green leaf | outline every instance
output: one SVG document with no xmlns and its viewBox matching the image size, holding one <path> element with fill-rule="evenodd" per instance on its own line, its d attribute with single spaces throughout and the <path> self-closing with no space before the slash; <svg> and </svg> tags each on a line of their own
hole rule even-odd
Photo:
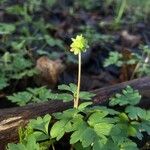
<svg viewBox="0 0 150 150">
<path fill-rule="evenodd" d="M 8 144 L 7 149 L 8 150 L 27 150 L 25 146 L 26 145 L 20 144 Z"/>
<path fill-rule="evenodd" d="M 52 91 L 48 89 L 44 86 L 42 87 L 37 88 L 31 89 L 33 88 L 28 88 L 27 91 L 31 92 L 35 98 L 31 101 L 38 102 L 39 101 L 40 102 L 45 101 L 49 101 L 47 100 L 51 98 L 51 95 L 54 95 L 50 92 Z"/>
<path fill-rule="evenodd" d="M 31 135 L 28 139 L 27 142 L 26 146 L 26 150 L 40 150 L 39 144 L 36 143 L 36 138 L 35 140 L 34 136 Z"/>
<path fill-rule="evenodd" d="M 132 106 L 128 106 L 127 108 L 126 106 L 125 112 L 128 113 L 129 118 L 133 120 L 134 119 L 138 120 L 138 118 L 145 119 L 147 114 L 146 110 L 142 109 L 138 107 Z"/>
<path fill-rule="evenodd" d="M 129 136 L 131 136 L 136 137 L 137 133 L 136 127 L 135 129 L 131 124 L 130 126 L 129 124 L 128 129 L 127 131 Z"/>
<path fill-rule="evenodd" d="M 119 106 L 128 105 L 135 105 L 139 103 L 141 98 L 141 96 L 137 90 L 133 90 L 130 86 L 128 86 L 125 88 L 126 89 L 122 91 L 122 94 L 116 94 L 114 98 L 110 98 L 109 106 L 110 104 L 110 106 L 121 105 Z"/>
<path fill-rule="evenodd" d="M 19 131 L 19 135 L 20 143 L 26 143 L 30 136 L 33 136 L 37 142 L 39 142 L 43 141 L 48 140 L 50 139 L 49 130 L 49 125 L 51 120 L 51 116 L 48 114 L 43 117 L 37 117 L 37 119 L 31 119 L 27 126 L 25 127 L 27 128 L 20 128 Z"/>
<path fill-rule="evenodd" d="M 18 80 L 23 78 L 24 77 L 31 77 L 39 73 L 37 71 L 34 67 L 33 69 L 25 69 L 21 72 L 17 72 L 13 75 L 10 77 L 13 79 L 18 79 Z"/>
<path fill-rule="evenodd" d="M 56 0 L 46 0 L 46 3 L 48 7 L 52 7 L 56 2 Z"/>
<path fill-rule="evenodd" d="M 142 133 L 144 131 L 147 132 L 148 135 L 150 135 L 150 121 L 143 121 L 140 125 L 140 126 L 139 128 Z"/>
<path fill-rule="evenodd" d="M 37 144 L 35 139 L 33 135 L 29 136 L 27 141 L 26 144 L 8 144 L 7 149 L 10 150 L 40 150 L 39 144 Z"/>
<path fill-rule="evenodd" d="M 16 41 L 18 42 L 15 41 L 11 43 L 11 44 L 13 48 L 14 49 L 19 51 L 21 48 L 22 50 L 25 45 L 26 40 L 21 40 L 23 41 Z"/>
<path fill-rule="evenodd" d="M 10 34 L 15 31 L 15 26 L 13 24 L 1 23 L 0 24 L 0 35 L 6 34 Z"/>
<path fill-rule="evenodd" d="M 80 140 L 82 144 L 83 147 L 89 147 L 94 141 L 94 137 L 95 139 L 96 134 L 93 129 L 88 127 L 87 129 L 83 131 L 83 134 L 81 139 Z"/>
<path fill-rule="evenodd" d="M 119 116 L 121 122 L 129 122 L 129 120 L 128 116 L 124 113 L 120 113 Z"/>
<path fill-rule="evenodd" d="M 110 52 L 109 54 L 109 58 L 106 59 L 104 63 L 104 67 L 107 67 L 111 65 L 115 65 L 119 67 L 123 65 L 123 61 L 122 58 L 123 58 L 122 54 L 121 54 L 117 52 Z"/>
<path fill-rule="evenodd" d="M 67 125 L 68 121 L 69 120 L 61 120 L 59 121 L 58 121 L 53 125 L 51 129 L 50 134 L 52 138 L 56 138 L 57 142 L 59 140 L 64 136 L 65 132 L 65 126 Z"/>
<path fill-rule="evenodd" d="M 59 99 L 63 99 L 60 97 L 64 97 L 64 103 L 66 101 L 70 101 L 74 99 L 73 97 L 76 97 L 77 87 L 75 84 L 71 83 L 68 85 L 63 84 L 58 86 L 58 89 L 61 90 L 70 92 L 74 95 L 73 96 L 71 99 L 71 95 L 67 94 L 69 95 L 66 94 L 66 97 L 64 93 L 62 96 L 60 93 L 58 96 Z M 85 100 L 91 100 L 92 97 L 96 95 L 94 94 L 89 92 L 81 91 L 79 97 L 80 95 L 80 99 Z"/>
<path fill-rule="evenodd" d="M 77 131 L 81 126 L 85 125 L 85 123 L 83 119 L 84 119 L 83 116 L 79 115 L 79 116 L 74 117 L 71 122 L 72 123 L 72 127 L 70 131 Z"/>
<path fill-rule="evenodd" d="M 92 100 L 90 99 L 96 95 L 94 94 L 89 92 L 81 91 L 80 93 L 80 97 L 79 95 L 80 99 L 85 100 Z"/>
<path fill-rule="evenodd" d="M 12 101 L 12 102 L 16 102 L 18 105 L 22 106 L 24 105 L 32 102 L 37 103 L 47 101 L 50 99 L 54 99 L 52 100 L 56 99 L 58 100 L 60 98 L 66 100 L 70 101 L 69 100 L 73 97 L 67 94 L 62 94 L 60 95 L 56 93 L 51 93 L 51 91 L 44 86 L 43 87 L 35 88 L 31 89 L 33 88 L 27 88 L 27 91 L 21 92 L 16 93 L 16 95 L 14 92 L 13 96 L 8 96 L 8 99 Z"/>
<path fill-rule="evenodd" d="M 93 129 L 88 127 L 86 123 L 82 121 L 82 123 L 78 127 L 73 133 L 71 136 L 70 140 L 70 144 L 74 144 L 78 142 L 78 141 L 81 142 L 83 147 L 87 147 L 91 145 L 94 141 L 94 139 L 96 135 Z"/>
<path fill-rule="evenodd" d="M 93 146 L 93 150 L 100 150 L 102 146 L 101 141 L 102 140 L 98 140 L 94 142 Z"/>
<path fill-rule="evenodd" d="M 5 78 L 0 77 L 0 90 L 1 90 L 9 85 L 7 82 L 8 80 Z"/>
<path fill-rule="evenodd" d="M 61 90 L 68 91 L 75 95 L 77 90 L 77 86 L 75 84 L 71 83 L 68 85 L 63 84 L 58 86 L 58 89 Z"/>
<path fill-rule="evenodd" d="M 121 149 L 122 150 L 138 150 L 136 143 L 133 142 L 129 139 L 126 138 L 119 143 L 118 144 Z"/>
<path fill-rule="evenodd" d="M 68 91 L 72 92 L 72 89 L 71 91 L 70 86 L 63 84 L 61 85 L 59 85 L 58 88 L 60 90 Z"/>
<path fill-rule="evenodd" d="M 32 129 L 41 131 L 45 133 L 45 134 L 49 134 L 48 133 L 49 124 L 51 120 L 51 116 L 49 114 L 45 115 L 42 119 L 42 117 L 37 117 L 37 119 L 34 119 L 30 120 L 30 121 L 29 125 Z"/>
<path fill-rule="evenodd" d="M 114 125 L 113 124 L 105 123 L 99 123 L 95 125 L 94 128 L 95 132 L 101 137 L 105 136 L 109 136 L 112 128 Z"/>
<path fill-rule="evenodd" d="M 24 12 L 23 7 L 22 7 L 19 5 L 12 5 L 14 6 L 10 6 L 6 8 L 6 12 L 9 13 L 17 15 L 23 15 Z"/>
<path fill-rule="evenodd" d="M 109 138 L 104 137 L 106 138 L 97 138 L 93 144 L 93 150 L 112 150 L 112 146 L 114 150 L 119 150 L 116 144 L 115 144 L 111 141 L 107 139 Z"/>
<path fill-rule="evenodd" d="M 150 110 L 147 110 L 147 114 L 145 120 L 150 121 Z"/>
<path fill-rule="evenodd" d="M 117 123 L 117 124 L 113 126 L 112 130 L 110 131 L 110 135 L 114 143 L 118 143 L 123 140 L 124 140 L 124 138 L 128 137 L 127 131 L 128 127 L 129 126 L 123 123 Z"/>
<path fill-rule="evenodd" d="M 75 94 L 77 90 L 77 85 L 72 83 L 71 83 L 69 85 L 72 92 L 73 93 Z"/>
<path fill-rule="evenodd" d="M 113 109 L 108 108 L 104 106 L 94 106 L 90 108 L 89 107 L 88 112 L 95 113 L 93 112 L 104 111 L 109 113 L 107 114 L 114 115 L 119 114 L 119 112 L 118 112 Z"/>
<path fill-rule="evenodd" d="M 8 100 L 9 100 L 14 103 L 16 103 L 21 106 L 23 106 L 27 103 L 30 102 L 31 98 L 32 98 L 32 94 L 31 94 L 27 92 L 18 92 L 16 95 L 15 93 L 11 96 L 7 96 Z"/>
<path fill-rule="evenodd" d="M 79 111 L 83 111 L 86 107 L 92 105 L 94 103 L 90 102 L 83 102 L 85 103 L 81 103 L 78 108 Z"/>
<path fill-rule="evenodd" d="M 103 118 L 108 115 L 108 112 L 106 111 L 99 111 L 94 113 L 89 117 L 88 122 L 88 124 L 91 126 L 93 126 L 98 123 L 103 122 Z"/>
<path fill-rule="evenodd" d="M 58 100 L 63 100 L 63 102 L 69 102 L 73 100 L 73 96 L 70 94 L 65 93 L 63 94 L 58 94 L 57 97 Z"/>
<path fill-rule="evenodd" d="M 74 144 L 73 147 L 75 150 L 91 150 L 91 147 L 89 147 L 83 148 L 82 144 L 79 142 L 78 142 Z"/>
<path fill-rule="evenodd" d="M 16 55 L 13 60 L 12 64 L 14 69 L 21 70 L 23 70 L 32 66 L 32 64 L 31 60 L 27 59 L 25 59 L 25 58 L 18 55 L 19 56 Z"/>
<path fill-rule="evenodd" d="M 32 136 L 33 134 L 37 142 L 38 141 L 44 141 L 49 139 L 50 137 L 50 136 L 40 131 L 37 131 L 33 132 Z"/>
<path fill-rule="evenodd" d="M 61 40 L 57 39 L 55 39 L 52 37 L 48 35 L 46 35 L 44 36 L 47 44 L 53 47 L 56 46 L 61 47 L 59 48 L 63 48 L 63 44 Z"/>
<path fill-rule="evenodd" d="M 49 114 L 45 115 L 42 119 L 42 117 L 37 117 L 37 119 L 34 119 L 30 120 L 29 125 L 28 123 L 27 129 L 30 128 L 31 128 L 33 132 L 32 135 L 34 135 L 34 136 L 37 141 L 41 141 L 48 140 L 50 138 L 49 133 L 49 125 L 51 120 L 51 116 Z"/>
<path fill-rule="evenodd" d="M 72 108 L 73 109 L 68 109 L 64 111 L 62 112 L 64 113 L 57 112 L 59 113 L 55 113 L 53 114 L 56 119 L 65 119 L 69 120 L 73 118 L 78 115 L 79 110 Z"/>
</svg>

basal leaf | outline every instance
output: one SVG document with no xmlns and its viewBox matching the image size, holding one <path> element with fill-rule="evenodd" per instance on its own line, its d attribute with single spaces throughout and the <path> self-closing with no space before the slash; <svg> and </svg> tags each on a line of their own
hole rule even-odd
<svg viewBox="0 0 150 150">
<path fill-rule="evenodd" d="M 98 123 L 103 122 L 103 118 L 108 115 L 108 112 L 106 111 L 99 111 L 94 113 L 89 117 L 88 122 L 90 126 L 93 126 Z"/>
<path fill-rule="evenodd" d="M 30 121 L 29 125 L 32 129 L 41 131 L 46 134 L 48 134 L 48 132 L 49 124 L 51 120 L 51 116 L 48 114 L 46 115 L 42 118 L 43 117 L 37 117 L 37 119 L 34 119 L 30 120 Z"/>
<path fill-rule="evenodd" d="M 14 103 L 16 103 L 21 106 L 23 106 L 27 103 L 31 101 L 32 95 L 33 94 L 29 94 L 31 93 L 24 91 L 26 92 L 19 92 L 15 94 L 15 93 L 11 96 L 7 96 L 8 100 L 9 100 Z"/>
<path fill-rule="evenodd" d="M 106 59 L 104 63 L 104 67 L 107 67 L 111 65 L 115 65 L 119 67 L 122 66 L 123 62 L 122 58 L 123 58 L 122 54 L 121 54 L 117 52 L 110 52 L 109 56 L 110 57 Z"/>
<path fill-rule="evenodd" d="M 7 149 L 8 150 L 27 150 L 25 146 L 26 145 L 20 144 L 10 144 L 12 143 L 8 144 Z"/>
<path fill-rule="evenodd" d="M 120 113 L 119 116 L 121 122 L 129 122 L 129 118 L 128 118 L 127 114 L 123 113 Z"/>
<path fill-rule="evenodd" d="M 141 96 L 137 90 L 133 90 L 130 86 L 127 86 L 125 90 L 122 91 L 122 94 L 115 94 L 117 95 L 113 98 L 110 98 L 109 106 L 110 104 L 110 106 L 121 105 L 119 106 L 128 105 L 135 105 L 139 103 L 141 98 Z"/>
<path fill-rule="evenodd" d="M 65 127 L 68 122 L 68 120 L 61 120 L 59 121 L 58 121 L 53 125 L 51 129 L 50 134 L 52 138 L 56 138 L 57 141 L 62 138 L 65 133 Z"/>
<path fill-rule="evenodd" d="M 10 34 L 15 31 L 16 28 L 15 27 L 13 24 L 4 23 L 0 23 L 0 35 L 6 34 Z"/>
<path fill-rule="evenodd" d="M 95 131 L 100 137 L 105 136 L 109 136 L 112 128 L 114 125 L 113 124 L 103 123 L 99 123 L 95 125 L 94 128 Z"/>
<path fill-rule="evenodd" d="M 128 106 L 127 108 L 126 106 L 125 112 L 128 113 L 129 118 L 133 120 L 134 119 L 138 120 L 138 118 L 145 119 L 147 114 L 146 110 L 145 110 L 141 108 L 132 106 Z"/>
<path fill-rule="evenodd" d="M 88 127 L 84 132 L 83 130 L 83 134 L 81 139 L 80 140 L 82 144 L 83 147 L 88 147 L 93 143 L 96 136 L 96 134 L 93 129 Z"/>
<path fill-rule="evenodd" d="M 56 113 L 53 114 L 56 119 L 65 119 L 69 120 L 73 118 L 78 114 L 79 110 L 73 108 L 71 109 L 66 110 L 61 113 L 60 112 Z"/>
<path fill-rule="evenodd" d="M 40 150 L 39 144 L 36 143 L 36 140 L 32 134 L 30 137 L 28 137 L 26 144 L 8 144 L 8 145 L 7 149 L 10 150 Z"/>
<path fill-rule="evenodd" d="M 139 128 L 141 132 L 145 132 L 143 131 L 147 132 L 148 135 L 150 135 L 150 121 L 144 121 L 140 124 L 140 128 Z"/>
<path fill-rule="evenodd" d="M 137 132 L 136 128 L 134 128 L 131 124 L 130 126 L 129 124 L 128 129 L 127 131 L 129 136 L 131 136 L 135 137 L 137 134 Z"/>
<path fill-rule="evenodd" d="M 36 139 L 36 141 L 42 141 L 46 140 L 50 138 L 50 136 L 40 131 L 35 131 L 33 134 Z"/>
<path fill-rule="evenodd" d="M 135 143 L 129 139 L 125 138 L 122 142 L 118 143 L 118 144 L 121 149 L 122 150 L 138 150 L 136 143 Z"/>
<path fill-rule="evenodd" d="M 36 143 L 36 140 L 32 134 L 28 139 L 27 142 L 26 146 L 26 150 L 40 150 L 39 144 Z"/>
<path fill-rule="evenodd" d="M 0 76 L 0 90 L 1 90 L 9 85 L 7 82 L 7 79 L 5 78 L 1 78 Z"/>
<path fill-rule="evenodd" d="M 92 128 L 88 127 L 86 123 L 85 122 L 81 122 L 83 123 L 79 125 L 81 126 L 78 126 L 77 130 L 75 130 L 71 136 L 70 140 L 70 144 L 74 144 L 78 142 L 78 141 L 81 142 L 83 147 L 87 147 L 91 145 L 93 142 L 96 135 L 96 134 Z"/>
<path fill-rule="evenodd" d="M 108 113 L 108 114 L 113 115 L 119 114 L 119 112 L 113 109 L 105 107 L 106 106 L 93 106 L 89 108 L 88 111 L 89 112 L 93 113 L 97 112 L 101 111 L 99 112 L 104 111 Z"/>
</svg>

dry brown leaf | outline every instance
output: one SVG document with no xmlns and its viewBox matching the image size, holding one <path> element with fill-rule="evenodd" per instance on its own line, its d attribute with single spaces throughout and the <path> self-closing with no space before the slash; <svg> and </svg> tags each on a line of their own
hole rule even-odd
<svg viewBox="0 0 150 150">
<path fill-rule="evenodd" d="M 37 69 L 40 73 L 37 79 L 35 80 L 37 80 L 37 84 L 40 85 L 47 85 L 52 88 L 55 87 L 58 81 L 58 78 L 60 74 L 64 71 L 65 67 L 62 63 L 60 59 L 54 61 L 49 59 L 48 57 L 44 56 L 40 57 L 37 61 L 36 66 Z"/>
<path fill-rule="evenodd" d="M 141 40 L 141 36 L 139 35 L 133 35 L 129 33 L 127 33 L 129 32 L 125 30 L 121 32 L 121 36 L 122 44 L 125 46 L 130 47 L 134 47 L 138 45 L 139 43 L 140 45 Z"/>
</svg>

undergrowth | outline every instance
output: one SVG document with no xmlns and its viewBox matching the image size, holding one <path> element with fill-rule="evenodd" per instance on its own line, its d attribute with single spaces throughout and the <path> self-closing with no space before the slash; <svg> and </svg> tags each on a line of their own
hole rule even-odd
<svg viewBox="0 0 150 150">
<path fill-rule="evenodd" d="M 56 144 L 65 136 L 67 136 L 70 144 L 70 147 L 68 144 L 68 149 L 83 150 L 81 149 L 98 150 L 100 149 L 105 150 L 134 150 L 139 149 L 136 142 L 135 143 L 136 139 L 141 140 L 145 137 L 145 133 L 150 134 L 150 111 L 141 108 L 136 105 L 139 104 L 141 97 L 137 90 L 133 90 L 129 85 L 120 94 L 116 94 L 113 98 L 110 98 L 109 107 L 101 106 L 93 106 L 91 101 L 86 102 L 82 102 L 77 108 L 71 108 L 62 112 L 55 113 L 51 115 L 48 114 L 43 117 L 39 117 L 36 119 L 32 119 L 26 127 L 27 128 L 20 128 L 19 131 L 20 143 L 16 144 L 8 144 L 7 150 L 13 150 L 17 149 L 22 150 L 29 150 L 33 149 L 38 150 L 42 150 L 52 148 L 53 150 Z M 118 106 L 122 106 L 119 112 L 118 110 Z M 113 107 L 117 105 L 117 109 Z"/>
<path fill-rule="evenodd" d="M 133 89 L 128 85 L 122 92 L 117 94 L 112 98 L 110 98 L 108 106 L 93 106 L 91 99 L 94 95 L 94 94 L 87 92 L 80 92 L 81 65 L 81 57 L 80 59 L 81 52 L 84 52 L 88 46 L 86 39 L 81 35 L 72 40 L 71 50 L 74 54 L 79 56 L 78 77 L 78 85 L 76 86 L 75 84 L 63 85 L 58 86 L 58 89 L 64 91 L 65 93 L 61 95 L 55 93 L 54 95 L 48 92 L 45 87 L 38 89 L 27 89 L 30 99 L 32 96 L 33 101 L 39 100 L 40 97 L 47 99 L 51 98 L 54 99 L 60 99 L 66 102 L 73 100 L 74 102 L 74 107 L 66 110 L 62 112 L 57 112 L 51 115 L 47 114 L 43 117 L 39 117 L 36 119 L 32 119 L 25 128 L 19 128 L 19 144 L 8 144 L 7 149 L 10 150 L 44 150 L 51 149 L 55 150 L 57 146 L 56 146 L 64 137 L 68 137 L 67 139 L 69 143 L 67 146 L 68 149 L 75 150 L 138 150 L 140 147 L 136 141 L 141 140 L 145 137 L 145 134 L 150 135 L 150 111 L 141 108 L 137 105 L 140 103 L 141 97 L 138 91 Z M 21 95 L 19 94 L 13 97 L 9 97 L 9 99 L 14 100 Z M 61 145 L 60 146 L 56 149 L 60 149 Z M 43 90 L 45 92 L 40 92 Z M 70 93 L 68 96 L 68 92 Z M 79 99 L 81 100 L 79 103 Z"/>
</svg>

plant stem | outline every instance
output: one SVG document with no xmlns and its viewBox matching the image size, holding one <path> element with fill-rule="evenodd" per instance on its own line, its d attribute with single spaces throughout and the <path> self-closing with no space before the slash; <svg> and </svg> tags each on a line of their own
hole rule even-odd
<svg viewBox="0 0 150 150">
<path fill-rule="evenodd" d="M 135 67 L 135 68 L 131 76 L 130 80 L 132 80 L 139 69 L 141 64 L 143 64 L 142 61 L 144 58 L 145 53 L 143 51 L 141 59 L 137 64 Z M 142 67 L 143 67 L 143 66 L 142 65 Z"/>
<path fill-rule="evenodd" d="M 54 144 L 52 144 L 52 150 L 55 150 Z"/>
<path fill-rule="evenodd" d="M 79 53 L 78 56 L 78 79 L 77 92 L 76 98 L 74 102 L 74 108 L 77 108 L 79 104 L 79 96 L 80 90 L 81 76 L 81 53 Z"/>
<path fill-rule="evenodd" d="M 119 9 L 119 11 L 116 19 L 115 20 L 116 23 L 119 23 L 122 17 L 125 10 L 126 5 L 127 1 L 126 0 L 122 0 L 121 5 Z"/>
</svg>

